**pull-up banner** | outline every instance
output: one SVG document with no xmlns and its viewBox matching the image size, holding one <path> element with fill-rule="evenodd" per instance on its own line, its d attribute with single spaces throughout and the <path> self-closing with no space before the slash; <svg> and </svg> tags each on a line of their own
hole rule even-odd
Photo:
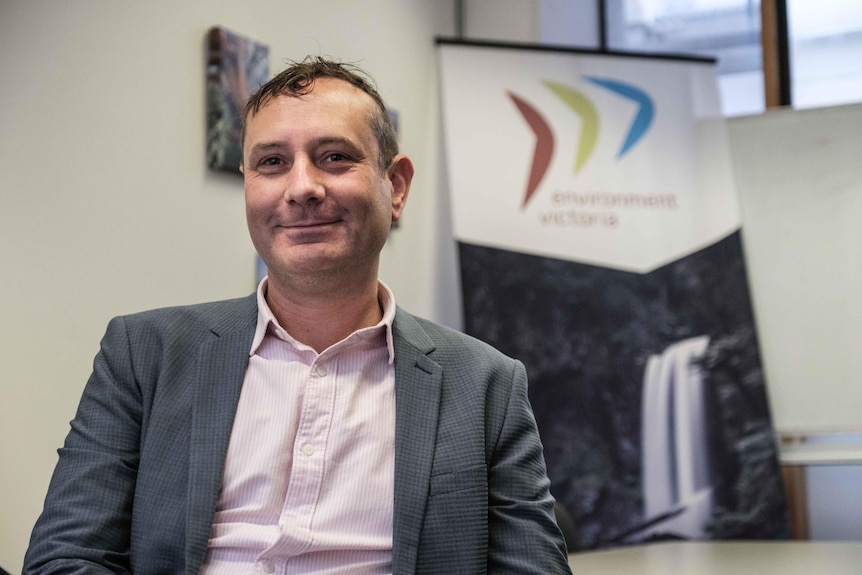
<svg viewBox="0 0 862 575">
<path fill-rule="evenodd" d="M 466 331 L 525 361 L 530 375 L 530 394 L 544 444 L 554 496 L 575 527 L 578 548 L 596 548 L 666 538 L 783 538 L 789 533 L 740 239 L 740 217 L 724 120 L 722 116 L 713 61 L 442 42 L 438 46 L 447 163 L 455 236 L 459 244 Z"/>
</svg>

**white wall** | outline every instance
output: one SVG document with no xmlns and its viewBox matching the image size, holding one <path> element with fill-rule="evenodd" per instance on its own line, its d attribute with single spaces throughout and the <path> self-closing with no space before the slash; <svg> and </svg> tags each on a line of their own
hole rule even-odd
<svg viewBox="0 0 862 575">
<path fill-rule="evenodd" d="M 575 47 L 596 48 L 599 42 L 598 25 L 598 0 L 463 0 L 463 30 L 465 37 L 471 40 L 509 42 L 536 44 L 540 43 Z"/>
<path fill-rule="evenodd" d="M 373 74 L 389 104 L 400 112 L 402 148 L 413 157 L 418 170 L 404 219 L 385 250 L 381 275 L 393 287 L 400 304 L 420 314 L 453 323 L 460 315 L 439 285 L 455 290 L 452 246 L 437 239 L 447 225 L 440 215 L 434 36 L 454 34 L 454 3 L 437 0 L 389 0 L 306 2 L 295 0 L 259 0 L 229 3 L 204 0 L 131 2 L 103 0 L 0 0 L 0 270 L 0 536 L 0 567 L 19 572 L 31 526 L 38 515 L 58 448 L 66 433 L 106 322 L 114 315 L 157 306 L 246 295 L 254 289 L 254 253 L 245 229 L 241 178 L 209 172 L 205 164 L 204 37 L 209 26 L 220 25 L 270 45 L 271 71 L 281 70 L 285 59 L 321 53 L 359 63 Z"/>
<path fill-rule="evenodd" d="M 538 41 L 540 36 L 540 22 L 541 0 L 464 0 L 463 5 L 463 24 L 465 37 L 471 40 L 519 42 L 534 43 Z"/>
</svg>

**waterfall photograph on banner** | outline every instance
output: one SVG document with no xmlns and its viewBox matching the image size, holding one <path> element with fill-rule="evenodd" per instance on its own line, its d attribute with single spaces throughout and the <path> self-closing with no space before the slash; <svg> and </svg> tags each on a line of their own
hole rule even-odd
<svg viewBox="0 0 862 575">
<path fill-rule="evenodd" d="M 737 232 L 712 246 L 644 275 L 459 243 L 467 332 L 524 361 L 530 378 L 530 397 L 542 437 L 553 494 L 574 524 L 580 550 L 672 539 L 778 539 L 790 534 L 739 236 Z"/>
</svg>

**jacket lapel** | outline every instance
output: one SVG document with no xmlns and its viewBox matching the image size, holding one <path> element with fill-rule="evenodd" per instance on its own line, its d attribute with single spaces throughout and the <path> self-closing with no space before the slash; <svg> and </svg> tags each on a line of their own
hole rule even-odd
<svg viewBox="0 0 862 575">
<path fill-rule="evenodd" d="M 398 309 L 393 327 L 395 354 L 395 379 L 396 401 L 394 504 L 393 531 L 393 574 L 415 573 L 417 554 L 429 488 L 431 470 L 436 440 L 442 373 L 441 367 L 427 356 L 434 348 L 434 344 L 414 319 L 403 310 Z"/>
<path fill-rule="evenodd" d="M 200 346 L 198 358 L 198 377 L 195 383 L 195 396 L 191 426 L 190 459 L 186 532 L 186 573 L 197 573 L 206 552 L 213 517 L 220 489 L 225 459 L 234 419 L 248 361 L 248 355 L 256 324 L 256 300 L 246 298 L 236 316 L 223 318 L 212 327 L 212 336 Z"/>
</svg>

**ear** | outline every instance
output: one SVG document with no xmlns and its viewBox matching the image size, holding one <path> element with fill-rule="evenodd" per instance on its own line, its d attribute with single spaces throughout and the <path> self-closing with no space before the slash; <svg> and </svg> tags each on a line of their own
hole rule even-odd
<svg viewBox="0 0 862 575">
<path fill-rule="evenodd" d="M 391 198 L 392 200 L 392 221 L 395 222 L 399 220 L 405 206 L 414 173 L 414 167 L 410 158 L 405 155 L 399 154 L 393 160 L 388 170 L 388 175 L 392 188 Z"/>
</svg>

